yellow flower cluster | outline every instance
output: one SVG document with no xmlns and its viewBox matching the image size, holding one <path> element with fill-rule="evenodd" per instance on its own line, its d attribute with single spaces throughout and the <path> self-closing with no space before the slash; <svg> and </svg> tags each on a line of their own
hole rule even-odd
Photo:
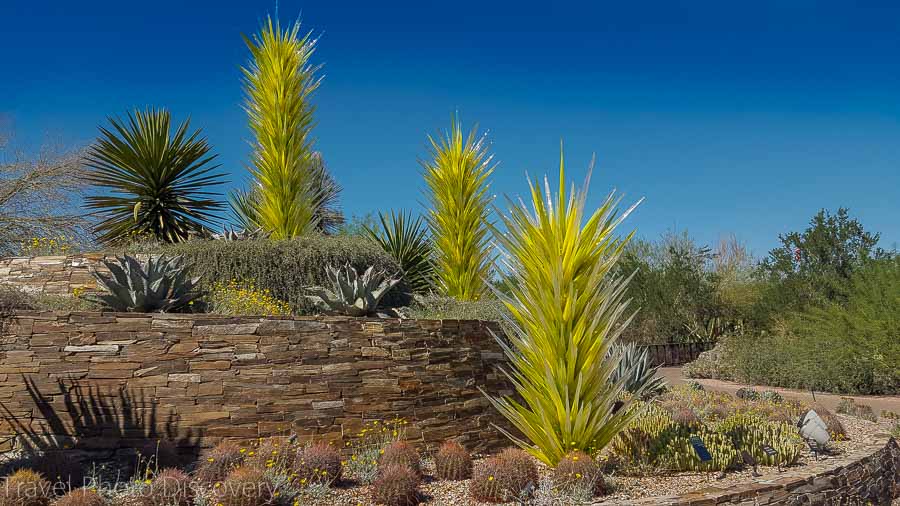
<svg viewBox="0 0 900 506">
<path fill-rule="evenodd" d="M 345 446 L 351 449 L 352 453 L 350 460 L 346 463 L 349 473 L 364 483 L 368 483 L 376 477 L 378 457 L 383 453 L 384 448 L 394 441 L 402 440 L 405 434 L 405 428 L 408 423 L 404 418 L 395 418 L 387 421 L 373 420 L 366 423 L 355 435 L 355 440 L 345 442 Z"/>
<path fill-rule="evenodd" d="M 20 248 L 22 256 L 38 256 L 65 255 L 73 251 L 73 247 L 72 238 L 64 235 L 50 237 L 33 237 L 29 240 L 20 243 Z"/>
<path fill-rule="evenodd" d="M 234 278 L 227 283 L 217 282 L 213 285 L 209 295 L 211 311 L 218 314 L 235 315 L 281 315 L 286 316 L 291 314 L 290 304 L 273 297 L 269 289 L 258 289 L 254 282 L 242 283 Z"/>
</svg>

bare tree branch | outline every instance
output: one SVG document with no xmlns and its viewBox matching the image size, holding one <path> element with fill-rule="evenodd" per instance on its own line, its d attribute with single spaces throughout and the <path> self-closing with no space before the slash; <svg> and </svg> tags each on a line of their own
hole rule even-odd
<svg viewBox="0 0 900 506">
<path fill-rule="evenodd" d="M 35 237 L 66 236 L 71 242 L 84 244 L 89 242 L 89 235 L 86 231 L 87 219 L 80 209 L 82 194 L 87 184 L 82 163 L 83 149 L 67 150 L 52 144 L 45 144 L 36 155 L 29 157 L 24 152 L 15 150 L 11 147 L 10 136 L 0 133 L 0 255 L 16 254 L 22 242 Z"/>
</svg>

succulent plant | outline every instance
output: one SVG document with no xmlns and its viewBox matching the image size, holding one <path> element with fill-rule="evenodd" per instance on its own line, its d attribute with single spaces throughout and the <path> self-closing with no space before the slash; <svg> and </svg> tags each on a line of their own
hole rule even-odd
<svg viewBox="0 0 900 506">
<path fill-rule="evenodd" d="M 226 440 L 203 452 L 196 470 L 194 474 L 197 479 L 202 482 L 208 483 L 221 482 L 232 471 L 241 465 L 244 459 L 244 452 L 236 443 Z"/>
<path fill-rule="evenodd" d="M 463 480 L 469 478 L 472 472 L 472 458 L 466 449 L 461 445 L 454 441 L 446 441 L 440 448 L 434 457 L 435 467 L 435 471 L 438 478 L 446 480 Z"/>
<path fill-rule="evenodd" d="M 767 402 L 774 403 L 780 403 L 784 400 L 782 396 L 778 392 L 771 390 L 765 390 L 760 395 L 760 399 Z"/>
<path fill-rule="evenodd" d="M 340 452 L 332 446 L 324 442 L 320 442 L 303 448 L 297 453 L 294 463 L 294 472 L 299 483 L 303 486 L 318 484 L 330 485 L 340 481 L 343 470 Z"/>
<path fill-rule="evenodd" d="M 605 483 L 601 475 L 599 467 L 589 455 L 579 450 L 576 450 L 567 454 L 557 465 L 553 470 L 553 483 L 564 490 L 569 491 L 588 488 L 593 494 L 599 494 L 603 490 Z"/>
<path fill-rule="evenodd" d="M 138 503 L 142 506 L 189 506 L 193 504 L 195 494 L 191 484 L 191 478 L 179 469 L 164 469 L 157 474 L 149 485 L 142 493 Z"/>
<path fill-rule="evenodd" d="M 394 441 L 384 448 L 378 460 L 379 474 L 384 469 L 394 465 L 400 465 L 408 468 L 415 473 L 420 476 L 422 475 L 422 469 L 420 459 L 420 455 L 413 445 L 405 441 Z"/>
<path fill-rule="evenodd" d="M 629 392 L 646 398 L 654 396 L 665 390 L 666 383 L 663 377 L 657 375 L 658 366 L 652 366 L 648 348 L 639 347 L 636 343 L 630 342 L 628 343 L 615 343 L 606 354 L 609 359 L 619 355 L 621 359 L 611 375 L 609 381 L 614 384 L 622 380 L 624 389 Z"/>
<path fill-rule="evenodd" d="M 103 263 L 109 270 L 111 275 L 93 272 L 98 284 L 109 293 L 89 296 L 92 300 L 106 305 L 117 311 L 150 312 L 172 312 L 186 307 L 202 294 L 195 289 L 200 278 L 192 278 L 188 276 L 188 268 L 183 263 L 182 257 L 150 256 L 143 262 L 133 257 L 126 255 L 113 261 L 103 259 Z"/>
<path fill-rule="evenodd" d="M 420 475 L 408 467 L 398 464 L 391 464 L 382 470 L 371 488 L 373 502 L 389 506 L 411 506 L 419 503 L 419 495 L 418 486 L 421 481 Z"/>
<path fill-rule="evenodd" d="M 311 287 L 307 289 L 311 294 L 307 296 L 328 311 L 349 316 L 366 316 L 374 313 L 382 297 L 401 280 L 387 277 L 385 271 L 375 271 L 374 266 L 370 266 L 361 276 L 352 265 L 347 264 L 342 268 L 336 268 L 332 266 L 326 266 L 326 274 L 331 284 L 331 288 Z"/>
<path fill-rule="evenodd" d="M 224 227 L 221 233 L 217 233 L 212 235 L 213 240 L 234 241 L 250 240 L 265 237 L 265 233 L 260 227 L 252 230 L 244 228 L 242 229 L 237 229 L 233 227 Z"/>
<path fill-rule="evenodd" d="M 747 387 L 743 387 L 736 390 L 735 396 L 740 399 L 751 401 L 756 401 L 760 399 L 759 393 L 751 388 Z"/>
</svg>

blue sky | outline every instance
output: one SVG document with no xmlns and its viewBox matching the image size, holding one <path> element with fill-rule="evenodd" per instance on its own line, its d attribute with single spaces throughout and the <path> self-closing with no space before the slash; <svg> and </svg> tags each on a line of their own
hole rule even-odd
<svg viewBox="0 0 900 506">
<path fill-rule="evenodd" d="M 526 191 L 524 174 L 555 172 L 562 138 L 570 174 L 580 180 L 593 152 L 598 156 L 591 191 L 595 204 L 614 186 L 629 200 L 647 199 L 626 224 L 648 238 L 670 229 L 685 230 L 706 244 L 733 232 L 759 256 L 775 245 L 777 234 L 801 228 L 818 209 L 846 206 L 889 247 L 900 241 L 900 159 L 900 4 L 867 2 L 582 2 L 304 2 L 281 0 L 278 11 L 285 22 L 302 13 L 303 25 L 321 36 L 316 62 L 324 64 L 325 81 L 317 95 L 317 144 L 343 188 L 343 205 L 348 216 L 391 207 L 417 208 L 423 199 L 418 159 L 426 155 L 426 135 L 444 129 L 456 110 L 465 124 L 477 123 L 489 133 L 498 165 L 493 192 L 515 195 Z M 0 115 L 23 147 L 51 138 L 72 146 L 90 143 L 104 117 L 147 105 L 166 106 L 177 119 L 188 117 L 206 133 L 233 185 L 243 183 L 248 149 L 239 70 L 248 55 L 240 35 L 255 32 L 262 17 L 275 11 L 275 2 L 91 2 L 6 0 L 1 5 Z"/>
</svg>

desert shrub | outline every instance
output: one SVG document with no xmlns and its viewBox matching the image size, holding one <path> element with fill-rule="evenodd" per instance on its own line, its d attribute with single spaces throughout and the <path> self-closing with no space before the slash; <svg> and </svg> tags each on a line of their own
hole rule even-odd
<svg viewBox="0 0 900 506">
<path fill-rule="evenodd" d="M 190 477 L 180 470 L 174 469 L 164 469 L 157 474 L 146 488 L 142 490 L 138 499 L 139 506 L 192 506 L 195 494 L 192 486 Z"/>
<path fill-rule="evenodd" d="M 106 506 L 110 503 L 94 489 L 90 488 L 77 488 L 67 493 L 54 501 L 52 506 Z"/>
<path fill-rule="evenodd" d="M 502 322 L 507 311 L 502 302 L 495 298 L 487 295 L 475 301 L 464 301 L 446 296 L 431 294 L 432 295 L 417 296 L 409 307 L 403 308 L 403 310 L 409 318 L 420 319 L 445 320 L 481 320 Z"/>
<path fill-rule="evenodd" d="M 895 365 L 900 362 L 900 341 L 897 337 L 900 330 L 896 316 L 900 313 L 900 272 L 900 256 L 870 261 L 853 272 L 850 282 L 843 290 L 846 301 L 831 303 L 821 307 L 809 307 L 798 313 L 785 316 L 782 323 L 772 333 L 749 339 L 733 352 L 735 363 L 739 364 L 740 379 L 749 383 L 849 394 L 881 394 L 892 395 L 900 391 L 900 371 Z"/>
<path fill-rule="evenodd" d="M 39 473 L 28 469 L 20 469 L 5 479 L 0 490 L 0 505 L 5 506 L 47 506 L 54 497 L 52 484 Z"/>
<path fill-rule="evenodd" d="M 436 474 L 438 478 L 446 480 L 461 480 L 469 478 L 472 472 L 472 458 L 468 451 L 460 444 L 454 441 L 448 441 L 443 443 L 434 457 L 435 467 Z"/>
<path fill-rule="evenodd" d="M 298 451 L 295 446 L 284 438 L 275 437 L 265 438 L 260 440 L 246 451 L 243 464 L 244 466 L 253 467 L 263 470 L 269 470 L 281 474 L 291 474 Z"/>
<path fill-rule="evenodd" d="M 858 404 L 854 399 L 843 397 L 839 402 L 836 408 L 837 413 L 853 416 L 870 421 L 875 422 L 878 418 L 871 406 L 863 404 Z"/>
<path fill-rule="evenodd" d="M 396 441 L 402 440 L 405 432 L 407 421 L 401 418 L 382 421 L 374 420 L 367 422 L 346 444 L 351 454 L 350 458 L 346 460 L 346 472 L 362 483 L 371 483 L 378 475 L 378 461 L 384 448 Z"/>
<path fill-rule="evenodd" d="M 340 452 L 332 446 L 322 441 L 303 448 L 298 452 L 295 461 L 294 467 L 297 478 L 301 485 L 306 486 L 314 484 L 331 484 L 341 480 L 343 468 Z"/>
<path fill-rule="evenodd" d="M 743 278 L 749 277 L 750 267 L 746 257 L 724 263 L 719 260 L 722 256 L 708 247 L 696 243 L 687 232 L 667 232 L 658 241 L 635 240 L 628 244 L 617 266 L 618 272 L 626 276 L 635 273 L 627 289 L 626 298 L 632 298 L 634 306 L 642 308 L 621 336 L 626 341 L 647 344 L 673 341 L 714 340 L 726 332 L 741 331 L 747 310 L 753 306 L 745 301 L 752 300 L 750 286 Z M 740 254 L 746 255 L 745 250 L 739 250 Z"/>
<path fill-rule="evenodd" d="M 291 315 L 291 309 L 289 304 L 273 297 L 269 289 L 258 289 L 252 280 L 242 283 L 234 279 L 227 282 L 217 281 L 213 283 L 206 297 L 208 312 L 216 314 L 229 315 Z"/>
<path fill-rule="evenodd" d="M 685 377 L 700 379 L 715 379 L 731 381 L 737 380 L 738 366 L 735 362 L 734 348 L 740 345 L 741 336 L 726 335 L 719 338 L 716 345 L 710 350 L 700 353 L 695 360 L 683 366 L 682 371 Z"/>
<path fill-rule="evenodd" d="M 390 506 L 411 506 L 419 503 L 419 495 L 418 488 L 421 478 L 419 474 L 407 466 L 394 463 L 381 469 L 378 478 L 371 484 L 371 490 L 373 502 Z"/>
<path fill-rule="evenodd" d="M 279 494 L 276 486 L 264 471 L 258 469 L 241 467 L 232 471 L 219 486 L 215 487 L 213 493 L 214 504 L 225 506 L 268 506 L 277 504 Z"/>
<path fill-rule="evenodd" d="M 268 291 L 276 299 L 287 302 L 292 308 L 312 312 L 313 305 L 306 297 L 308 293 L 304 287 L 312 285 L 325 286 L 328 282 L 324 266 L 349 264 L 361 272 L 370 266 L 392 273 L 399 269 L 394 260 L 374 242 L 346 236 L 307 236 L 288 240 L 259 239 L 238 241 L 197 240 L 179 244 L 149 246 L 140 250 L 146 252 L 185 256 L 185 262 L 191 265 L 193 275 L 202 277 L 204 283 L 227 282 L 234 280 L 239 283 L 255 282 L 255 289 Z"/>
<path fill-rule="evenodd" d="M 418 452 L 413 445 L 405 441 L 395 441 L 386 446 L 379 457 L 378 462 L 379 470 L 394 465 L 405 466 L 417 474 L 421 476 L 422 472 L 420 457 Z"/>
<path fill-rule="evenodd" d="M 50 236 L 33 237 L 26 241 L 20 243 L 19 255 L 29 257 L 67 255 L 77 249 L 78 245 L 73 242 L 73 237 L 62 235 Z"/>
<path fill-rule="evenodd" d="M 202 482 L 211 483 L 218 482 L 224 479 L 231 471 L 240 466 L 243 460 L 247 449 L 243 449 L 235 443 L 228 441 L 224 441 L 207 450 L 202 454 L 195 474 L 196 478 Z"/>
<path fill-rule="evenodd" d="M 32 300 L 30 296 L 14 287 L 6 285 L 0 284 L 0 318 L 6 316 L 15 310 L 24 309 L 33 309 Z"/>
<path fill-rule="evenodd" d="M 605 482 L 601 475 L 599 467 L 588 454 L 576 450 L 566 455 L 554 469 L 552 475 L 554 485 L 575 496 L 585 495 L 589 494 L 588 498 L 594 495 L 603 493 Z"/>
</svg>

